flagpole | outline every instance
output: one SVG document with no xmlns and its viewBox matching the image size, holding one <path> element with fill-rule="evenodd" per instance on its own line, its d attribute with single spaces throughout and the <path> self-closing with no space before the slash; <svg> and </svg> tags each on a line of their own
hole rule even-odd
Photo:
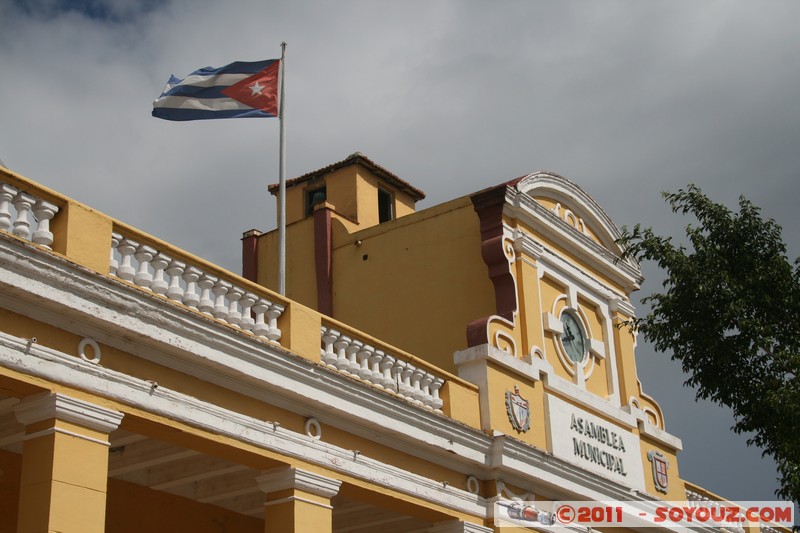
<svg viewBox="0 0 800 533">
<path fill-rule="evenodd" d="M 279 263 L 278 267 L 279 285 L 279 294 L 286 295 L 286 195 L 285 172 L 285 96 L 284 92 L 285 74 L 285 58 L 286 42 L 282 42 L 280 87 L 279 114 L 280 127 L 279 142 L 279 217 Z"/>
</svg>

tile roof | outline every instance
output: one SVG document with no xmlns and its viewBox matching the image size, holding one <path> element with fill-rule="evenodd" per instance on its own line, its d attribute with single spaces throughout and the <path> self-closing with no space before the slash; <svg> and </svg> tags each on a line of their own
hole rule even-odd
<svg viewBox="0 0 800 533">
<path fill-rule="evenodd" d="M 351 165 L 360 164 L 365 167 L 373 173 L 383 179 L 389 184 L 406 193 L 413 197 L 415 201 L 423 200 L 426 196 L 423 191 L 414 187 L 385 168 L 377 164 L 360 152 L 355 152 L 343 160 L 286 181 L 287 188 L 291 187 Z M 274 195 L 278 193 L 279 184 L 272 184 L 268 186 L 268 191 Z"/>
</svg>

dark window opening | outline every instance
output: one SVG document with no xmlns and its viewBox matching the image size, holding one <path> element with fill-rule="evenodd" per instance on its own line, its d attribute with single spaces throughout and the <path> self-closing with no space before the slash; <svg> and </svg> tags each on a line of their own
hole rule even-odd
<svg viewBox="0 0 800 533">
<path fill-rule="evenodd" d="M 313 212 L 316 205 L 326 202 L 326 187 L 320 187 L 322 188 L 315 189 L 311 191 L 307 191 L 306 196 L 306 216 L 310 216 Z"/>
<path fill-rule="evenodd" d="M 382 189 L 378 189 L 378 199 L 379 219 L 379 223 L 381 223 L 392 220 L 394 218 L 393 197 L 391 193 Z"/>
</svg>

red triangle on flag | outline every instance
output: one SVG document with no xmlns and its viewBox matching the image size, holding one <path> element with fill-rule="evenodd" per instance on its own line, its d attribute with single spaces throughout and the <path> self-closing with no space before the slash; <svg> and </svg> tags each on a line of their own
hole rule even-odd
<svg viewBox="0 0 800 533">
<path fill-rule="evenodd" d="M 255 109 L 258 109 L 276 116 L 278 115 L 278 81 L 280 60 L 276 60 L 261 71 L 220 91 L 229 97 Z"/>
</svg>

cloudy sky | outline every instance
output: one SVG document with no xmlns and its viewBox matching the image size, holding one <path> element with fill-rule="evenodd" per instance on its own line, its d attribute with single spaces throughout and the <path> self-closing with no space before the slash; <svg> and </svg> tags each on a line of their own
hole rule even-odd
<svg viewBox="0 0 800 533">
<path fill-rule="evenodd" d="M 696 182 L 716 200 L 733 205 L 743 193 L 783 226 L 792 258 L 800 252 L 798 197 L 800 185 L 800 2 L 687 0 L 463 1 L 73 0 L 0 0 L 0 157 L 9 168 L 183 248 L 239 272 L 241 232 L 251 228 L 273 229 L 276 205 L 264 186 L 277 181 L 278 121 L 240 120 L 175 123 L 151 118 L 151 103 L 172 73 L 181 78 L 196 68 L 279 57 L 281 41 L 287 41 L 287 176 L 297 176 L 360 151 L 428 193 L 424 208 L 536 170 L 552 170 L 575 181 L 599 202 L 620 226 L 642 222 L 674 235 L 687 223 L 671 214 L 658 193 Z M 668 431 L 682 437 L 681 476 L 734 500 L 770 500 L 777 485 L 774 465 L 732 432 L 730 411 L 694 401 L 677 364 L 642 345 L 638 349 L 639 373 L 645 389 L 664 406 Z M 660 272 L 647 266 L 644 293 L 658 286 Z"/>
</svg>

